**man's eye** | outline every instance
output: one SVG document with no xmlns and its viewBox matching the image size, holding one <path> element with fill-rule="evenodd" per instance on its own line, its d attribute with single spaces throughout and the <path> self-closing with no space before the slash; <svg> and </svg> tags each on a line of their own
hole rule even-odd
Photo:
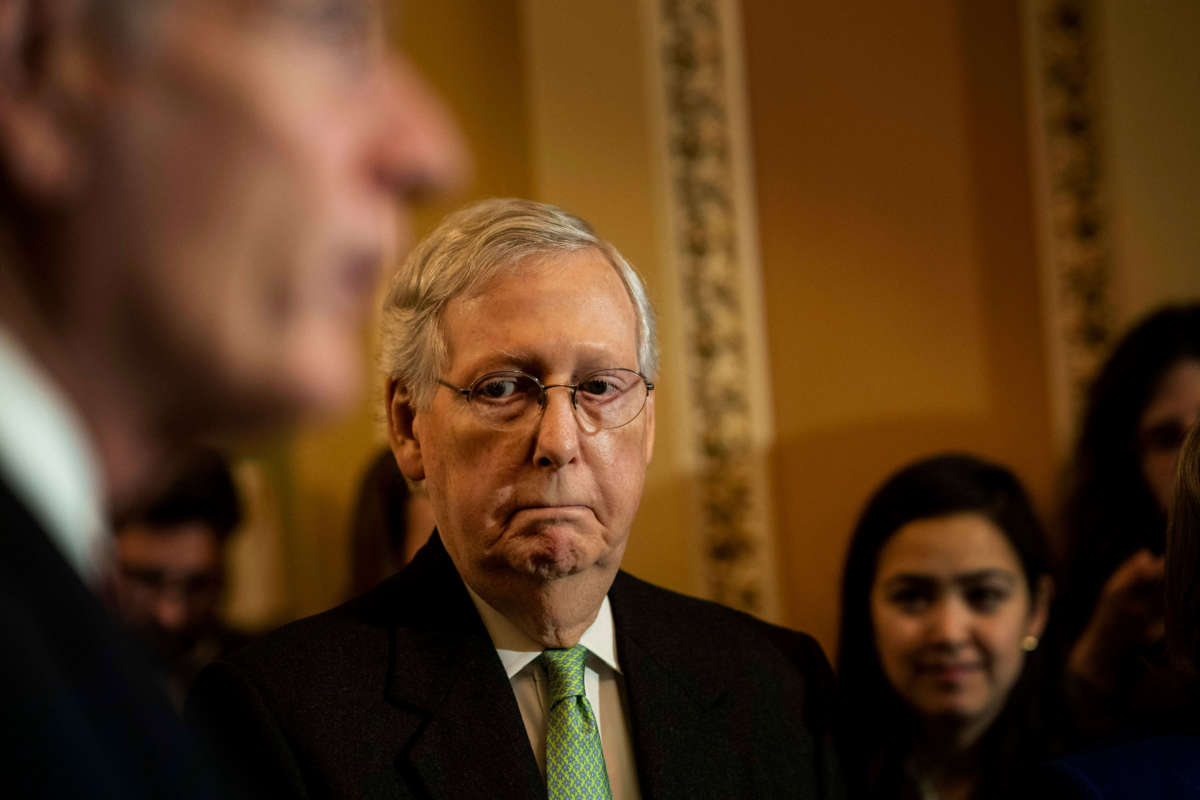
<svg viewBox="0 0 1200 800">
<path fill-rule="evenodd" d="M 308 37 L 330 47 L 330 51 L 357 69 L 366 61 L 368 45 L 371 37 L 373 14 L 366 0 L 292 0 L 279 3 L 278 9 Z"/>
<path fill-rule="evenodd" d="M 619 392 L 619 387 L 610 381 L 603 378 L 591 378 L 578 385 L 578 391 L 592 396 L 599 397 L 609 396 Z"/>
<path fill-rule="evenodd" d="M 618 371 L 616 372 L 595 374 L 587 377 L 578 385 L 577 391 L 588 399 L 594 400 L 611 399 L 626 392 L 632 384 L 633 373 L 627 376 Z"/>
<path fill-rule="evenodd" d="M 362 0 L 314 0 L 294 6 L 295 13 L 316 31 L 322 32 L 328 35 L 349 36 L 363 35 L 369 29 L 370 15 L 367 3 Z"/>
<path fill-rule="evenodd" d="M 474 394 L 479 399 L 487 401 L 504 399 L 509 398 L 519 393 L 519 380 L 514 378 L 495 378 L 484 382 L 476 387 Z"/>
</svg>

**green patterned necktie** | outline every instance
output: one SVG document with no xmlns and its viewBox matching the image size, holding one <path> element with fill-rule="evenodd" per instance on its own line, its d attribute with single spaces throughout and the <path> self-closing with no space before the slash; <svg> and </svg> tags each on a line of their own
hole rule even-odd
<svg viewBox="0 0 1200 800">
<path fill-rule="evenodd" d="M 584 663 L 589 652 L 582 644 L 568 649 L 550 649 L 543 652 L 541 658 L 548 673 L 550 708 L 547 721 L 546 752 L 546 774 L 549 800 L 611 800 L 611 796 L 598 727 L 585 694 L 584 681 Z"/>
</svg>

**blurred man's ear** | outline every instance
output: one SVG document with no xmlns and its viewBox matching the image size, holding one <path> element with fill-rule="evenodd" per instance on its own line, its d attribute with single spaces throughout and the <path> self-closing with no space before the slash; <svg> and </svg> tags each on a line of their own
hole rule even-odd
<svg viewBox="0 0 1200 800">
<path fill-rule="evenodd" d="M 70 191 L 78 177 L 77 151 L 69 117 L 79 109 L 79 93 L 84 90 L 89 72 L 78 19 L 80 3 L 67 0 L 0 0 L 0 166 L 18 191 L 37 203 L 52 203 Z"/>
<path fill-rule="evenodd" d="M 425 475 L 420 443 L 414 428 L 415 414 L 408 391 L 395 380 L 389 378 L 386 389 L 387 424 L 390 447 L 401 471 L 409 480 L 417 481 L 424 479 Z"/>
</svg>

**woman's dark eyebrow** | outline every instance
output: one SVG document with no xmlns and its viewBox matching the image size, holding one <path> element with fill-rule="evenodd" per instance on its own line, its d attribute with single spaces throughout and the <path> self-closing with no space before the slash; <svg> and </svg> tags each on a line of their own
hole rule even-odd
<svg viewBox="0 0 1200 800">
<path fill-rule="evenodd" d="M 941 583 L 940 579 L 926 573 L 917 573 L 906 572 L 894 574 L 885 580 L 881 585 L 884 589 L 894 588 L 901 586 L 922 586 L 935 585 Z"/>
<path fill-rule="evenodd" d="M 1012 585 L 1018 582 L 1018 576 L 1008 569 L 990 568 L 960 574 L 954 577 L 956 581 L 962 583 L 978 583 L 995 580 L 1004 583 L 1008 585 Z"/>
<path fill-rule="evenodd" d="M 1017 583 L 1018 578 L 1012 571 L 998 568 L 989 568 L 950 575 L 950 582 L 965 584 L 979 583 L 994 580 L 1010 585 Z M 926 573 L 902 572 L 891 576 L 880 585 L 885 589 L 897 586 L 909 586 L 914 585 L 921 586 L 942 584 L 943 578 Z"/>
</svg>

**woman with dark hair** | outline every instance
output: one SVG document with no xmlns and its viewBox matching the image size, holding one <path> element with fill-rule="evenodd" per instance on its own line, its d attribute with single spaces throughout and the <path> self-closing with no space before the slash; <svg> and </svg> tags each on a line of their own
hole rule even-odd
<svg viewBox="0 0 1200 800">
<path fill-rule="evenodd" d="M 432 508 L 425 492 L 412 490 L 400 470 L 390 449 L 384 447 L 372 459 L 360 483 L 350 529 L 350 560 L 351 574 L 348 597 L 357 597 L 404 567 L 428 540 L 434 526 Z"/>
<path fill-rule="evenodd" d="M 1039 687 L 1030 658 L 1045 627 L 1051 591 L 1044 532 L 1019 481 L 1007 469 L 967 455 L 944 455 L 914 463 L 891 477 L 870 499 L 853 533 L 843 577 L 839 666 L 844 712 L 844 751 L 850 778 L 860 780 L 859 795 L 872 798 L 1008 798 L 1021 783 L 1026 769 L 1047 753 L 1047 727 L 1037 716 L 1045 709 L 1034 699 Z"/>
<path fill-rule="evenodd" d="M 1092 384 L 1073 459 L 1063 517 L 1067 538 L 1066 573 L 1055 614 L 1063 632 L 1067 683 L 1078 738 L 1086 740 L 1158 725 L 1175 704 L 1175 687 L 1164 656 L 1162 600 L 1163 551 L 1166 511 L 1181 442 L 1200 412 L 1200 304 L 1162 308 L 1139 323 L 1118 344 Z"/>
<path fill-rule="evenodd" d="M 1169 648 L 1175 659 L 1175 663 L 1190 672 L 1194 680 L 1200 670 L 1200 423 L 1194 425 L 1182 449 L 1177 474 L 1175 496 L 1171 510 L 1167 540 L 1166 567 L 1166 626 Z"/>
<path fill-rule="evenodd" d="M 1053 765 L 1047 773 L 1044 789 L 1060 798 L 1086 798 L 1090 800 L 1110 800 L 1164 798 L 1190 798 L 1200 796 L 1200 425 L 1194 425 L 1181 451 L 1166 541 L 1166 624 L 1169 653 L 1185 689 L 1177 698 L 1176 723 L 1170 732 L 1067 758 Z"/>
</svg>

